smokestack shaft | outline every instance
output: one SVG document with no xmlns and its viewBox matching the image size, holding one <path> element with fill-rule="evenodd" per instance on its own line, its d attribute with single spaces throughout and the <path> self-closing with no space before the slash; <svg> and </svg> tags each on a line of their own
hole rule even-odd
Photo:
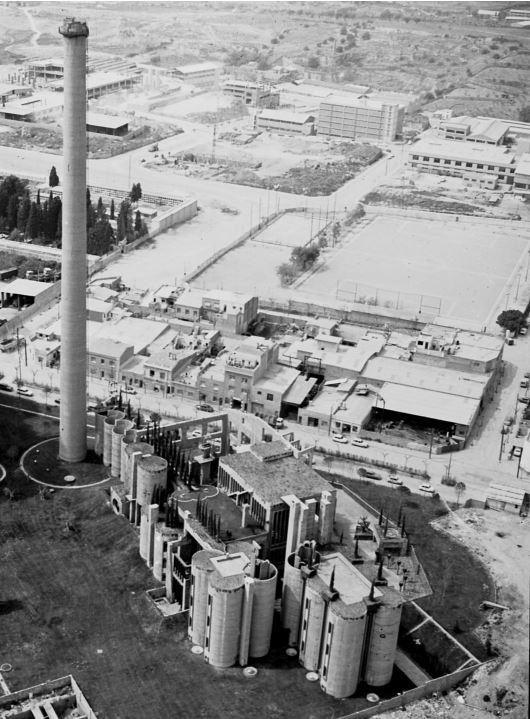
<svg viewBox="0 0 530 719">
<path fill-rule="evenodd" d="M 59 455 L 61 459 L 71 462 L 83 461 L 86 453 L 86 284 L 87 278 L 86 261 L 86 46 L 88 31 L 87 24 L 66 19 L 59 31 L 64 36 L 65 59 L 64 68 L 63 163 L 61 325 L 61 352 L 60 385 L 61 398 Z"/>
</svg>

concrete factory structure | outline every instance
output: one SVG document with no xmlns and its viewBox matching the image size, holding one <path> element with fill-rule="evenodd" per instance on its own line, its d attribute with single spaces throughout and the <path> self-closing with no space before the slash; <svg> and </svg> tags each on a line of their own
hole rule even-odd
<svg viewBox="0 0 530 719">
<path fill-rule="evenodd" d="M 58 31 L 64 36 L 65 55 L 64 73 L 64 118 L 63 123 L 64 171 L 64 184 L 62 213 L 61 341 L 60 391 L 61 395 L 59 455 L 64 461 L 77 462 L 84 460 L 86 452 L 86 285 L 87 278 L 86 257 L 86 55 L 87 38 L 89 33 L 87 24 L 67 17 Z"/>
<path fill-rule="evenodd" d="M 340 553 L 322 555 L 316 551 L 315 542 L 306 542 L 288 557 L 285 566 L 282 603 L 282 624 L 289 633 L 289 644 L 297 649 L 300 661 L 306 670 L 319 673 L 321 689 L 337 698 L 344 698 L 354 693 L 360 680 L 374 687 L 384 686 L 391 680 L 396 652 L 403 600 L 401 593 L 389 585 L 387 580 L 381 575 L 379 579 L 371 582 Z"/>
</svg>

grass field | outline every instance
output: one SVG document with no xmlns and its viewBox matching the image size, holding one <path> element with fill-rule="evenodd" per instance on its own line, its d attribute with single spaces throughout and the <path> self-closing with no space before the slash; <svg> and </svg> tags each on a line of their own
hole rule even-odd
<svg viewBox="0 0 530 719">
<path fill-rule="evenodd" d="M 346 301 L 377 299 L 374 304 L 393 306 L 418 312 L 419 310 L 454 318 L 474 321 L 485 324 L 490 313 L 499 302 L 518 264 L 523 262 L 529 245 L 528 238 L 519 226 L 503 228 L 482 224 L 458 223 L 452 218 L 445 221 L 379 216 L 354 235 L 334 255 L 330 255 L 325 266 L 305 281 L 299 288 L 301 293 L 327 295 Z"/>
</svg>

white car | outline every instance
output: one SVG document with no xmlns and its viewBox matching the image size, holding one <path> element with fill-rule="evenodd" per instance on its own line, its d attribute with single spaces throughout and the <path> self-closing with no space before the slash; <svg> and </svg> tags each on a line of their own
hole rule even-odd
<svg viewBox="0 0 530 719">
<path fill-rule="evenodd" d="M 369 444 L 365 441 L 359 438 L 354 438 L 351 440 L 351 444 L 358 447 L 367 448 L 369 447 Z"/>
<path fill-rule="evenodd" d="M 403 482 L 398 476 L 394 475 L 389 475 L 388 480 L 388 482 L 394 485 L 397 485 L 402 486 Z"/>
<path fill-rule="evenodd" d="M 33 391 L 27 387 L 20 385 L 22 386 L 18 386 L 17 390 L 18 394 L 20 394 L 26 396 L 33 396 Z"/>
<path fill-rule="evenodd" d="M 335 442 L 343 444 L 348 442 L 347 438 L 345 437 L 341 434 L 333 434 L 331 439 Z"/>
<path fill-rule="evenodd" d="M 419 486 L 419 490 L 426 493 L 430 494 L 434 494 L 435 493 L 435 489 L 429 484 L 422 484 Z"/>
</svg>

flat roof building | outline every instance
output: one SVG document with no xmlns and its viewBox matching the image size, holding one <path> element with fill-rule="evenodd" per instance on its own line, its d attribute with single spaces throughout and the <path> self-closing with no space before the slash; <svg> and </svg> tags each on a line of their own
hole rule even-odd
<svg viewBox="0 0 530 719">
<path fill-rule="evenodd" d="M 327 98 L 320 103 L 317 126 L 317 133 L 321 135 L 353 139 L 360 138 L 375 142 L 392 142 L 402 131 L 404 110 L 397 104 L 387 104 L 363 98 L 348 98 L 335 95 Z"/>
<path fill-rule="evenodd" d="M 280 110 L 262 110 L 256 117 L 256 127 L 257 129 L 308 135 L 314 134 L 315 115 L 307 113 L 296 113 L 291 111 L 278 109 Z"/>
<path fill-rule="evenodd" d="M 466 178 L 477 174 L 487 182 L 489 177 L 495 187 L 496 181 L 507 184 L 513 184 L 516 167 L 514 154 L 502 147 L 440 139 L 423 139 L 409 148 L 408 162 L 412 168 L 434 173 Z"/>
<path fill-rule="evenodd" d="M 209 62 L 203 62 L 177 66 L 173 70 L 173 76 L 185 82 L 196 85 L 203 86 L 209 85 L 217 79 L 222 70 L 222 64 L 218 62 Z"/>
<path fill-rule="evenodd" d="M 117 136 L 122 136 L 128 133 L 128 118 L 106 115 L 101 113 L 87 112 L 86 115 L 86 126 L 87 132 Z"/>
<path fill-rule="evenodd" d="M 526 197 L 530 196 L 530 153 L 525 153 L 518 159 L 515 171 L 514 178 L 513 190 L 515 194 L 521 195 Z"/>
<path fill-rule="evenodd" d="M 271 86 L 263 83 L 241 80 L 229 80 L 223 83 L 223 92 L 230 95 L 247 105 L 255 107 L 277 108 L 279 104 L 280 93 L 275 91 Z"/>
</svg>

